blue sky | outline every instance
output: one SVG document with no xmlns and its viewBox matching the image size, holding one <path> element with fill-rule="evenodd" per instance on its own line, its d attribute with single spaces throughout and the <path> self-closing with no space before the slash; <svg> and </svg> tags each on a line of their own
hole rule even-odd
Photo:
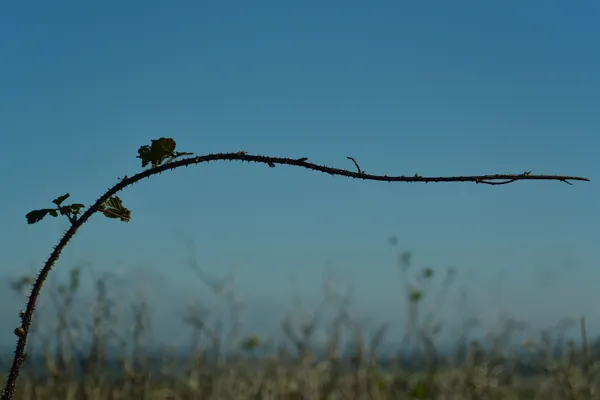
<svg viewBox="0 0 600 400">
<path fill-rule="evenodd" d="M 368 173 L 448 175 L 525 172 L 582 175 L 592 178 L 592 183 L 522 182 L 496 187 L 468 184 L 386 184 L 355 181 L 292 168 L 220 162 L 171 172 L 129 188 L 120 196 L 133 213 L 129 225 L 95 216 L 80 232 L 54 268 L 58 276 L 80 261 L 91 261 L 96 271 L 114 271 L 123 277 L 150 283 L 154 302 L 178 305 L 206 291 L 185 263 L 193 256 L 209 274 L 221 276 L 234 272 L 245 301 L 256 306 L 248 311 L 249 320 L 289 307 L 292 292 L 301 291 L 309 302 L 319 297 L 327 273 L 355 291 L 357 312 L 379 319 L 402 319 L 403 283 L 394 259 L 397 250 L 414 251 L 416 267 L 457 268 L 456 288 L 468 289 L 470 312 L 492 319 L 504 311 L 541 323 L 587 314 L 591 324 L 600 326 L 596 282 L 600 281 L 598 160 L 600 115 L 600 28 L 597 23 L 600 6 L 594 2 L 534 1 L 485 2 L 311 1 L 298 2 L 269 1 L 194 2 L 190 1 L 4 2 L 0 6 L 0 130 L 5 151 L 1 159 L 3 194 L 0 198 L 2 275 L 8 277 L 39 269 L 68 223 L 53 219 L 28 227 L 24 216 L 29 210 L 48 206 L 53 198 L 69 191 L 74 201 L 89 204 L 120 177 L 141 170 L 136 149 L 163 135 L 177 139 L 179 149 L 200 154 L 243 150 L 264 155 L 303 157 L 335 167 L 353 168 L 346 156 L 354 156 Z M 20 306 L 15 299 L 0 310 L 15 315 Z M 448 300 L 448 318 L 455 318 L 454 300 Z M 390 234 L 398 237 L 398 249 L 389 246 Z"/>
</svg>

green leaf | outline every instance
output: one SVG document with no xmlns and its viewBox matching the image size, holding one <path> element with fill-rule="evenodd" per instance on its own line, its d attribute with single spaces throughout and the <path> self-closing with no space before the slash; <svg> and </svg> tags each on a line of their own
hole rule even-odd
<svg viewBox="0 0 600 400">
<path fill-rule="evenodd" d="M 27 223 L 30 224 L 34 224 L 42 220 L 46 215 L 52 211 L 56 211 L 55 210 L 49 209 L 42 209 L 38 210 L 34 210 L 26 214 Z"/>
<path fill-rule="evenodd" d="M 146 167 L 149 163 L 153 168 L 159 166 L 165 162 L 169 162 L 176 158 L 189 155 L 193 155 L 193 153 L 187 152 L 175 152 L 176 142 L 171 138 L 163 138 L 165 137 L 156 140 L 152 140 L 151 146 L 144 145 L 138 149 L 138 156 L 136 157 L 142 159 L 142 167 Z"/>
<path fill-rule="evenodd" d="M 415 290 L 411 292 L 409 298 L 410 296 L 410 301 L 414 303 L 419 302 L 422 298 L 422 292 L 418 290 Z"/>
<path fill-rule="evenodd" d="M 260 343 L 259 338 L 255 336 L 249 336 L 243 340 L 240 347 L 244 350 L 247 351 L 251 351 L 257 347 Z"/>
<path fill-rule="evenodd" d="M 142 159 L 142 167 L 146 167 L 149 163 L 153 167 L 155 167 L 162 164 L 167 158 L 174 157 L 175 153 L 176 143 L 172 138 L 163 138 L 165 137 L 152 141 L 151 147 L 146 145 L 139 148 L 137 158 Z"/>
<path fill-rule="evenodd" d="M 52 201 L 55 205 L 60 206 L 63 201 L 67 199 L 70 195 L 69 193 L 68 193 L 61 196 L 60 196 Z"/>
<path fill-rule="evenodd" d="M 106 217 L 111 218 L 119 219 L 124 222 L 129 222 L 131 215 L 131 211 L 123 206 L 123 204 L 121 200 L 118 196 L 114 196 L 106 201 L 99 209 Z"/>
<path fill-rule="evenodd" d="M 72 216 L 74 216 L 80 213 L 81 209 L 85 207 L 83 204 L 74 204 L 70 205 L 64 206 L 59 207 L 58 211 L 59 211 L 61 215 Z"/>
</svg>

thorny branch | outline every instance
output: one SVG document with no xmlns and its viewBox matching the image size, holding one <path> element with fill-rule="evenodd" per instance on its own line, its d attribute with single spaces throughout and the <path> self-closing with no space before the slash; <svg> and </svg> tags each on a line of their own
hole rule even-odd
<svg viewBox="0 0 600 400">
<path fill-rule="evenodd" d="M 520 180 L 554 180 L 570 184 L 570 181 L 590 181 L 587 177 L 551 175 L 534 175 L 529 172 L 518 174 L 497 174 L 487 175 L 438 177 L 412 176 L 399 176 L 377 175 L 364 173 L 353 158 L 349 158 L 354 162 L 359 172 L 351 171 L 308 162 L 306 157 L 296 159 L 255 155 L 251 155 L 244 151 L 228 153 L 218 153 L 191 157 L 175 160 L 175 158 L 191 153 L 174 153 L 175 142 L 171 140 L 173 149 L 169 150 L 160 149 L 156 151 L 164 151 L 157 160 L 152 159 L 152 168 L 143 171 L 131 177 L 123 177 L 78 218 L 73 220 L 71 225 L 54 249 L 34 282 L 27 305 L 26 310 L 20 314 L 21 325 L 14 330 L 18 339 L 13 361 L 2 396 L 2 400 L 9 400 L 13 397 L 20 368 L 26 357 L 25 349 L 29 330 L 38 297 L 44 282 L 53 266 L 59 258 L 63 249 L 82 225 L 95 213 L 102 210 L 106 202 L 113 196 L 125 188 L 145 178 L 182 167 L 215 161 L 240 161 L 262 163 L 274 168 L 277 164 L 300 167 L 329 174 L 335 176 L 342 176 L 355 179 L 386 182 L 420 182 L 424 183 L 435 182 L 470 182 L 479 184 L 496 185 L 508 184 Z M 144 151 L 148 152 L 156 150 L 145 145 L 139 152 L 141 157 Z M 160 164 L 166 159 L 166 163 Z"/>
<path fill-rule="evenodd" d="M 417 174 L 413 176 L 398 176 L 366 174 L 359 166 L 354 157 L 346 157 L 354 162 L 359 172 L 347 170 L 309 162 L 305 157 L 297 159 L 256 155 L 250 155 L 246 151 L 231 153 L 218 153 L 188 158 L 163 165 L 162 171 L 156 171 L 159 173 L 165 170 L 198 163 L 225 160 L 231 161 L 235 160 L 249 162 L 263 163 L 273 167 L 277 164 L 284 165 L 296 166 L 333 175 L 365 180 L 389 182 L 404 182 L 408 183 L 415 182 L 427 183 L 456 182 L 470 182 L 479 184 L 498 185 L 506 184 L 521 180 L 553 180 L 571 184 L 569 181 L 589 181 L 588 178 L 576 176 L 556 175 L 534 175 L 529 171 L 519 174 L 497 174 L 462 176 L 421 176 Z"/>
</svg>

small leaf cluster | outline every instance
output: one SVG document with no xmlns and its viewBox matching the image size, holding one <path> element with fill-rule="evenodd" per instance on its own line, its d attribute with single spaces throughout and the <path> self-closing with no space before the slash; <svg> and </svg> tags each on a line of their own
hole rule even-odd
<svg viewBox="0 0 600 400">
<path fill-rule="evenodd" d="M 51 201 L 56 205 L 56 208 L 49 208 L 34 210 L 26 214 L 26 217 L 28 224 L 34 224 L 40 221 L 48 215 L 55 217 L 62 215 L 66 216 L 72 224 L 76 220 L 78 215 L 85 206 L 85 205 L 78 203 L 67 205 L 61 205 L 71 194 L 67 193 Z"/>
<path fill-rule="evenodd" d="M 152 141 L 151 145 L 147 145 L 141 146 L 138 150 L 138 158 L 142 160 L 142 167 L 149 165 L 153 168 L 172 161 L 176 158 L 194 154 L 189 152 L 176 152 L 176 143 L 174 139 L 162 137 Z M 34 210 L 26 214 L 27 224 L 34 224 L 41 221 L 48 215 L 55 217 L 62 215 L 66 216 L 73 225 L 76 222 L 78 217 L 85 205 L 78 203 L 67 205 L 61 205 L 71 194 L 67 193 L 51 201 L 57 206 L 54 208 L 47 208 Z M 117 196 L 112 196 L 101 205 L 99 206 L 98 211 L 108 218 L 119 219 L 124 222 L 129 222 L 131 217 L 131 211 L 124 206 L 122 200 Z M 125 176 L 123 180 L 128 179 Z"/>
<path fill-rule="evenodd" d="M 241 342 L 240 346 L 242 350 L 250 352 L 257 348 L 260 344 L 260 339 L 256 336 L 249 336 L 245 338 Z"/>
<path fill-rule="evenodd" d="M 28 224 L 34 224 L 41 221 L 43 219 L 48 215 L 55 217 L 62 215 L 66 216 L 72 224 L 77 221 L 77 217 L 81 212 L 85 205 L 78 203 L 67 205 L 60 205 L 71 195 L 67 193 L 51 201 L 58 207 L 50 209 L 50 208 L 34 210 L 26 214 L 26 217 Z M 119 219 L 124 222 L 129 222 L 131 215 L 131 211 L 123 206 L 121 199 L 117 196 L 113 196 L 99 207 L 99 211 L 103 213 L 106 217 L 111 218 Z"/>
<path fill-rule="evenodd" d="M 168 163 L 176 158 L 189 155 L 193 155 L 193 153 L 185 152 L 176 152 L 176 143 L 174 139 L 161 137 L 161 138 L 151 141 L 152 143 L 150 146 L 146 145 L 140 147 L 138 151 L 138 156 L 135 158 L 140 158 L 142 161 L 142 167 L 146 167 L 149 163 L 153 169 L 154 168 L 164 163 Z"/>
</svg>

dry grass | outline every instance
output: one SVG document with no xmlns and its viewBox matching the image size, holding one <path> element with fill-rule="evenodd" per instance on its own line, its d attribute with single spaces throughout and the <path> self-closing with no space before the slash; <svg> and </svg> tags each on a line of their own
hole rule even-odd
<svg viewBox="0 0 600 400">
<path fill-rule="evenodd" d="M 19 380 L 16 399 L 320 399 L 599 399 L 600 358 L 588 347 L 584 320 L 580 320 L 581 346 L 568 341 L 564 345 L 550 332 L 528 333 L 531 339 L 516 349 L 508 346 L 511 335 L 526 328 L 510 320 L 503 331 L 481 342 L 469 339 L 469 328 L 475 325 L 467 322 L 452 351 L 441 352 L 436 346 L 438 331 L 429 314 L 417 319 L 426 285 L 407 288 L 407 294 L 411 301 L 406 311 L 410 317 L 406 332 L 412 332 L 412 347 L 405 342 L 405 349 L 413 349 L 413 354 L 401 356 L 381 354 L 388 325 L 383 325 L 369 336 L 352 318 L 347 300 L 336 305 L 336 316 L 329 322 L 325 322 L 319 309 L 312 317 L 301 321 L 290 316 L 281 324 L 288 346 L 270 345 L 254 337 L 239 337 L 239 324 L 231 321 L 226 329 L 223 319 L 211 322 L 195 308 L 190 308 L 184 319 L 192 337 L 187 354 L 163 352 L 158 357 L 146 351 L 152 320 L 151 308 L 141 299 L 130 305 L 124 317 L 126 324 L 117 315 L 116 303 L 110 298 L 107 281 L 103 278 L 95 279 L 95 296 L 88 313 L 75 315 L 80 285 L 79 269 L 74 269 L 68 282 L 49 288 L 49 304 L 56 317 L 50 320 L 37 317 L 32 337 L 31 353 Z M 319 324 L 328 330 L 328 341 L 319 351 L 313 342 Z M 230 293 L 209 284 L 215 296 L 221 296 L 232 309 L 230 314 L 235 316 L 235 302 L 231 301 Z M 27 278 L 15 283 L 14 290 L 20 293 L 27 288 Z M 422 283 L 433 277 L 430 270 L 420 271 Z M 403 253 L 399 261 L 407 271 L 410 257 Z M 226 353 L 223 349 L 232 343 L 239 351 Z M 7 358 L 1 361 L 8 366 Z"/>
</svg>

